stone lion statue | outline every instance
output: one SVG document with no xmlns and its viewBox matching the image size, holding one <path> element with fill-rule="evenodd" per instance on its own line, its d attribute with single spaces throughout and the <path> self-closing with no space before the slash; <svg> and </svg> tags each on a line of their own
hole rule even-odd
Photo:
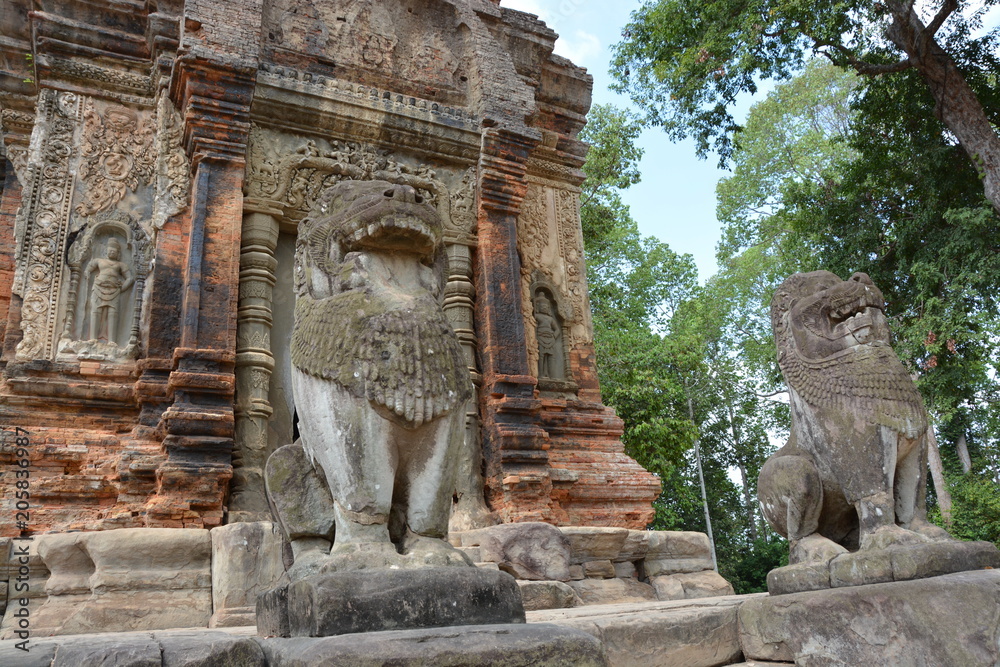
<svg viewBox="0 0 1000 667">
<path fill-rule="evenodd" d="M 295 266 L 296 305 L 291 347 L 294 401 L 299 418 L 300 443 L 280 449 L 270 458 L 265 475 L 269 495 L 295 553 L 292 578 L 310 573 L 362 569 L 472 564 L 445 541 L 455 482 L 455 464 L 464 442 L 466 405 L 473 389 L 460 344 L 442 309 L 440 296 L 446 279 L 441 220 L 435 208 L 411 187 L 380 181 L 344 181 L 326 191 L 298 230 Z"/>
<path fill-rule="evenodd" d="M 791 433 L 788 442 L 765 462 L 759 477 L 758 494 L 764 516 L 773 528 L 791 541 L 790 562 L 825 561 L 843 552 L 948 539 L 947 532 L 927 522 L 925 500 L 928 419 L 916 386 L 890 346 L 890 336 L 882 294 L 866 274 L 856 273 L 846 282 L 826 270 L 793 275 L 780 286 L 772 301 L 771 313 L 779 364 L 790 393 Z"/>
</svg>

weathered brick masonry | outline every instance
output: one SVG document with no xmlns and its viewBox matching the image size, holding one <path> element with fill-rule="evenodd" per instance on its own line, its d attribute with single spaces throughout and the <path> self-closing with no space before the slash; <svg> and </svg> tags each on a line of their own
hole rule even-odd
<svg viewBox="0 0 1000 667">
<path fill-rule="evenodd" d="M 542 520 L 558 524 L 645 527 L 660 483 L 622 452 L 620 419 L 600 402 L 580 233 L 579 190 L 586 146 L 576 139 L 590 104 L 591 77 L 552 51 L 556 35 L 534 17 L 485 0 L 403 0 L 391 3 L 336 0 L 35 0 L 8 0 L 0 22 L 0 114 L 3 136 L 0 213 L 0 314 L 4 315 L 0 426 L 30 431 L 31 531 L 127 527 L 206 527 L 267 516 L 260 471 L 268 453 L 293 438 L 295 415 L 288 380 L 294 230 L 324 187 L 343 179 L 378 179 L 411 185 L 435 204 L 445 220 L 450 278 L 442 290 L 446 311 L 462 342 L 479 392 L 469 411 L 469 451 L 482 452 L 485 495 L 490 508 L 503 522 Z M 0 449 L 0 535 L 14 535 L 14 444 L 8 436 Z"/>
</svg>

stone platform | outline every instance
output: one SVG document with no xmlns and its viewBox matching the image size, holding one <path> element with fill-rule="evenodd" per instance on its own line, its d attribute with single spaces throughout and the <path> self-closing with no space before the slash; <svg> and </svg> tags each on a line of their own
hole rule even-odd
<svg viewBox="0 0 1000 667">
<path fill-rule="evenodd" d="M 0 665 L 7 667 L 79 667 L 92 664 L 173 667 L 232 665 L 251 667 L 326 665 L 542 665 L 608 665 L 612 667 L 713 667 L 723 665 L 766 667 L 776 664 L 831 665 L 994 665 L 1000 663 L 1000 570 L 980 570 L 911 581 L 860 586 L 774 596 L 763 594 L 527 612 L 527 624 L 479 626 L 342 635 L 338 637 L 289 639 L 257 637 L 253 627 L 219 630 L 199 629 L 32 638 L 29 654 L 16 650 L 14 641 L 0 641 Z"/>
</svg>

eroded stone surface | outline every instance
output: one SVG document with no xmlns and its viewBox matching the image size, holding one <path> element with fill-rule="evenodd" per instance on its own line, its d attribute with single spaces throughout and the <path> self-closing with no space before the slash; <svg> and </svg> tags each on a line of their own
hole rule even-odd
<svg viewBox="0 0 1000 667">
<path fill-rule="evenodd" d="M 569 539 L 571 552 L 570 559 L 570 564 L 582 564 L 589 561 L 617 559 L 630 534 L 628 529 L 622 528 L 579 527 L 562 527 L 562 532 Z"/>
<path fill-rule="evenodd" d="M 283 578 L 285 571 L 281 556 L 281 536 L 277 526 L 269 522 L 243 522 L 216 528 L 211 531 L 212 547 L 212 589 L 213 613 L 209 623 L 209 627 L 228 627 L 242 625 L 254 625 L 256 601 L 259 593 L 274 588 Z"/>
<path fill-rule="evenodd" d="M 48 595 L 44 602 L 32 615 L 32 631 L 35 636 L 207 626 L 212 607 L 211 580 L 211 539 L 208 530 L 125 529 L 114 531 L 45 535 L 36 537 L 39 558 L 52 571 L 44 588 Z"/>
<path fill-rule="evenodd" d="M 678 602 L 657 602 L 633 605 L 626 604 L 528 612 L 529 623 L 550 623 L 581 630 L 601 639 L 611 664 L 632 667 L 709 667 L 730 664 L 739 660 L 742 654 L 737 631 L 737 610 L 745 601 L 760 597 L 756 596 L 737 596 Z"/>
<path fill-rule="evenodd" d="M 283 667 L 309 667 L 320 664 L 408 667 L 419 667 L 428 664 L 459 667 L 491 667 L 495 665 L 514 667 L 605 667 L 609 664 L 599 641 L 588 634 L 574 629 L 542 624 L 525 625 L 521 624 L 459 627 L 428 630 L 396 631 L 315 639 L 296 639 L 268 640 L 263 643 L 272 665 Z"/>
<path fill-rule="evenodd" d="M 749 600 L 739 609 L 739 630 L 742 647 L 748 658 L 820 665 L 910 664 L 915 665 L 992 665 L 1000 661 L 1000 570 L 985 570 L 895 583 L 848 587 Z"/>
<path fill-rule="evenodd" d="M 575 591 L 585 605 L 601 605 L 627 603 L 634 603 L 657 600 L 653 586 L 632 579 L 620 579 L 616 578 L 604 579 L 588 579 L 566 582 Z"/>
<path fill-rule="evenodd" d="M 565 581 L 569 579 L 570 541 L 559 529 L 548 524 L 537 522 L 509 524 L 452 534 L 450 540 L 465 547 L 479 546 L 480 561 L 493 562 L 519 579 L 530 580 L 548 580 Z"/>
<path fill-rule="evenodd" d="M 561 581 L 518 581 L 524 607 L 526 611 L 569 608 L 583 605 L 582 601 L 573 588 Z"/>
<path fill-rule="evenodd" d="M 416 570 L 342 572 L 326 575 L 313 575 L 292 583 L 288 589 L 289 635 L 319 637 L 357 633 L 405 629 L 524 622 L 524 610 L 517 584 L 509 574 L 476 568 L 429 568 Z"/>
</svg>

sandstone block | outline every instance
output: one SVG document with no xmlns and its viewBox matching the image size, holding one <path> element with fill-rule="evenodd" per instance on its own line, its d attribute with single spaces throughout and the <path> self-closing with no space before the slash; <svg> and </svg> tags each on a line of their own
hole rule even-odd
<svg viewBox="0 0 1000 667">
<path fill-rule="evenodd" d="M 569 539 L 571 552 L 570 557 L 570 564 L 581 564 L 588 561 L 601 560 L 611 560 L 619 557 L 626 541 L 629 537 L 629 530 L 624 528 L 598 527 L 563 527 L 559 530 Z"/>
<path fill-rule="evenodd" d="M 654 602 L 638 605 L 587 606 L 570 609 L 529 612 L 529 623 L 547 623 L 585 631 L 601 639 L 612 665 L 627 667 L 712 667 L 731 664 L 743 658 L 737 628 L 737 608 L 746 601 L 760 595 L 673 602 Z"/>
<path fill-rule="evenodd" d="M 531 611 L 545 609 L 557 609 L 574 607 L 584 603 L 570 586 L 563 582 L 553 581 L 518 581 L 524 607 L 526 611 Z"/>
<path fill-rule="evenodd" d="M 586 577 L 584 569 L 582 565 L 570 565 L 569 568 L 569 572 L 570 580 L 577 581 L 585 579 Z"/>
<path fill-rule="evenodd" d="M 767 576 L 767 585 L 769 593 L 773 595 L 780 595 L 788 593 L 828 589 L 831 585 L 829 563 L 798 563 L 770 571 Z"/>
<path fill-rule="evenodd" d="M 629 530 L 629 533 L 617 557 L 611 559 L 615 562 L 625 562 L 641 560 L 646 557 L 649 547 L 649 542 L 651 531 L 639 530 Z"/>
<path fill-rule="evenodd" d="M 664 575 L 650 578 L 649 583 L 653 586 L 658 600 L 663 601 L 682 600 L 686 598 L 683 584 L 677 575 Z"/>
<path fill-rule="evenodd" d="M 776 569 L 768 574 L 768 590 L 773 595 L 841 587 L 903 581 L 978 569 L 1000 567 L 1000 552 L 992 544 L 985 542 L 962 542 L 946 541 L 924 544 L 905 545 L 840 554 L 827 563 L 800 563 Z"/>
<path fill-rule="evenodd" d="M 734 590 L 731 584 L 718 573 L 713 570 L 708 570 L 703 572 L 669 575 L 680 581 L 684 591 L 684 599 L 690 599 L 734 595 Z"/>
<path fill-rule="evenodd" d="M 578 594 L 584 605 L 596 605 L 626 603 L 633 603 L 656 600 L 656 594 L 653 587 L 635 580 L 630 580 L 613 578 L 611 579 L 587 579 L 580 581 L 571 581 L 567 584 Z"/>
<path fill-rule="evenodd" d="M 258 595 L 255 611 L 256 626 L 258 635 L 262 637 L 290 637 L 290 629 L 288 611 L 288 584 L 282 584 L 271 590 Z"/>
<path fill-rule="evenodd" d="M 524 622 L 524 609 L 516 582 L 509 574 L 469 567 L 446 567 L 408 570 L 366 570 L 314 575 L 292 583 L 288 589 L 288 618 L 291 637 L 323 637 L 351 633 L 450 626 Z"/>
<path fill-rule="evenodd" d="M 479 547 L 481 562 L 496 562 L 501 570 L 508 572 L 518 579 L 533 580 L 550 580 L 565 581 L 569 579 L 570 542 L 559 529 L 549 524 L 538 522 L 506 524 L 452 534 L 450 538 L 453 543 L 457 542 L 462 547 Z"/>
<path fill-rule="evenodd" d="M 110 635 L 83 638 L 79 640 L 57 645 L 51 667 L 77 667 L 95 665 L 114 667 L 162 667 L 161 647 L 149 634 L 135 636 L 117 637 Z"/>
<path fill-rule="evenodd" d="M 49 595 L 32 617 L 32 632 L 37 636 L 206 626 L 211 614 L 211 540 L 208 530 L 161 529 L 141 528 L 82 533 L 44 535 L 37 538 L 39 556 L 52 572 L 46 587 Z"/>
<path fill-rule="evenodd" d="M 648 558 L 643 562 L 643 566 L 645 575 L 650 578 L 663 575 L 698 572 L 713 569 L 713 564 L 711 558 L 692 558 L 658 559 L 655 560 Z"/>
<path fill-rule="evenodd" d="M 282 539 L 278 527 L 270 522 L 242 522 L 215 528 L 210 532 L 212 543 L 212 586 L 213 614 L 209 622 L 209 627 L 230 627 L 255 624 L 255 608 L 257 596 L 262 592 L 273 589 L 283 577 L 285 572 L 281 557 Z"/>
<path fill-rule="evenodd" d="M 162 650 L 162 667 L 267 667 L 268 663 L 260 646 L 253 638 L 244 636 L 234 636 L 224 632 L 193 631 L 187 632 L 153 633 Z"/>
<path fill-rule="evenodd" d="M 692 558 L 711 559 L 710 543 L 706 534 L 692 531 L 648 531 L 648 546 L 646 558 L 650 560 L 664 560 L 669 559 Z"/>
<path fill-rule="evenodd" d="M 21 612 L 22 607 L 20 601 L 25 598 L 28 602 L 27 611 L 31 619 L 33 636 L 38 636 L 36 620 L 38 612 L 48 599 L 45 589 L 50 573 L 38 552 L 39 537 L 32 541 L 14 541 L 11 546 L 9 561 L 5 558 L 5 569 L 12 580 L 8 582 L 7 598 L 7 606 L 0 629 L 0 640 L 13 638 L 18 622 L 14 615 Z M 23 562 L 26 556 L 27 563 Z M 28 552 L 25 557 L 24 550 Z"/>
<path fill-rule="evenodd" d="M 740 641 L 747 658 L 821 665 L 991 665 L 1000 663 L 1000 570 L 954 573 L 933 578 L 883 584 L 847 587 L 750 599 L 739 610 Z"/>
<path fill-rule="evenodd" d="M 607 579 L 616 577 L 615 565 L 609 560 L 599 560 L 597 561 L 589 561 L 583 564 L 584 573 L 586 578 Z"/>
<path fill-rule="evenodd" d="M 638 574 L 637 569 L 634 563 L 629 561 L 622 562 L 614 562 L 615 575 L 617 578 L 630 579 L 638 578 Z"/>
<path fill-rule="evenodd" d="M 274 664 L 284 667 L 311 667 L 315 665 L 362 665 L 404 667 L 423 667 L 427 665 L 461 665 L 465 667 L 595 667 L 606 667 L 609 663 L 599 640 L 589 634 L 575 629 L 543 624 L 483 625 L 434 629 L 383 632 L 323 638 L 263 639 L 264 648 Z"/>
</svg>

